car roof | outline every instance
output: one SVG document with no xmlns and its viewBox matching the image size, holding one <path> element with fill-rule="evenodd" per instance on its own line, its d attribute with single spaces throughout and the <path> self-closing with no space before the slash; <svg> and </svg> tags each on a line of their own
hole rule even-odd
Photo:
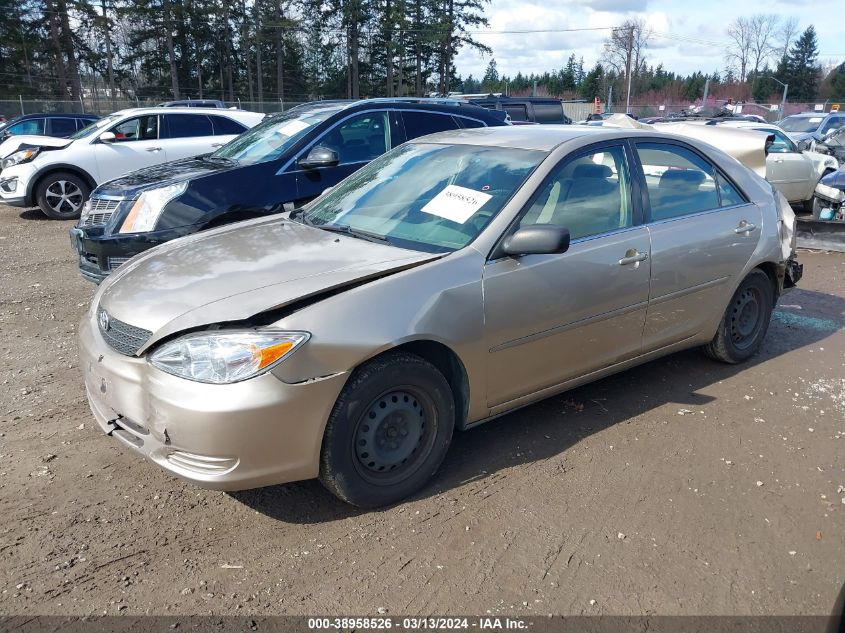
<svg viewBox="0 0 845 633">
<path fill-rule="evenodd" d="M 19 115 L 13 119 L 16 121 L 20 121 L 38 118 L 79 118 L 96 119 L 101 118 L 97 115 L 84 113 L 27 113 L 29 114 Z"/>
<path fill-rule="evenodd" d="M 467 114 L 471 113 L 477 116 L 485 116 L 490 119 L 499 120 L 496 115 L 487 110 L 465 100 L 450 98 L 402 97 L 393 97 L 391 98 L 378 98 L 354 100 L 343 99 L 335 100 L 324 100 L 305 103 L 278 114 L 282 114 L 290 112 L 338 111 L 357 109 L 365 109 L 375 106 L 387 106 L 399 109 L 427 109 L 445 111 L 455 114 L 463 113 Z"/>
<path fill-rule="evenodd" d="M 674 135 L 630 128 L 579 125 L 503 126 L 454 130 L 432 134 L 413 141 L 418 142 L 446 143 L 523 149 L 550 152 L 563 143 L 586 136 L 594 136 L 596 141 L 638 136 L 662 138 L 675 138 Z"/>
<path fill-rule="evenodd" d="M 181 113 L 194 114 L 210 114 L 219 115 L 227 112 L 231 113 L 250 114 L 262 114 L 245 110 L 231 109 L 192 107 L 187 106 L 181 107 L 169 107 L 165 108 L 157 106 L 149 106 L 151 107 L 132 108 L 116 111 L 109 114 L 123 116 L 149 114 L 167 114 L 169 115 Z"/>
<path fill-rule="evenodd" d="M 841 112 L 803 112 L 790 115 L 785 118 L 810 118 L 819 117 L 824 118 L 830 116 L 845 116 L 845 113 Z"/>
</svg>

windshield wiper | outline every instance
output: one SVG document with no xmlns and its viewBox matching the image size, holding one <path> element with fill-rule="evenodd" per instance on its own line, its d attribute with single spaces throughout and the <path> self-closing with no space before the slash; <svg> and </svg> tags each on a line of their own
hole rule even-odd
<svg viewBox="0 0 845 633">
<path fill-rule="evenodd" d="M 358 229 L 354 229 L 347 225 L 321 224 L 319 225 L 311 225 L 317 228 L 331 232 L 340 233 L 361 239 L 373 242 L 390 244 L 389 240 L 383 236 Z"/>
<path fill-rule="evenodd" d="M 232 158 L 220 156 L 216 156 L 213 154 L 209 154 L 201 157 L 201 158 L 210 162 L 223 162 L 229 164 L 238 164 L 237 160 Z"/>
</svg>

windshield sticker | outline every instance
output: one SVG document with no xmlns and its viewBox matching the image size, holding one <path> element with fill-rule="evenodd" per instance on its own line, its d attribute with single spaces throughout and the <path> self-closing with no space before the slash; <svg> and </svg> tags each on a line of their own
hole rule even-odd
<svg viewBox="0 0 845 633">
<path fill-rule="evenodd" d="M 455 185 L 449 185 L 428 202 L 421 210 L 426 213 L 438 216 L 459 224 L 463 224 L 479 210 L 492 196 L 488 194 Z"/>
<path fill-rule="evenodd" d="M 290 137 L 301 131 L 310 127 L 309 124 L 299 120 L 291 120 L 286 122 L 277 129 L 276 132 Z"/>
<path fill-rule="evenodd" d="M 818 117 L 813 117 L 809 119 L 809 123 L 820 123 L 823 119 L 824 118 Z"/>
</svg>

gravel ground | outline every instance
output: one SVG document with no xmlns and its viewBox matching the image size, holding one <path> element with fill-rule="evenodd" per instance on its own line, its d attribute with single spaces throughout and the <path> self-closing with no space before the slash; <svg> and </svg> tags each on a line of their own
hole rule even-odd
<svg viewBox="0 0 845 633">
<path fill-rule="evenodd" d="M 828 614 L 845 575 L 845 255 L 802 252 L 805 276 L 800 289 L 782 298 L 762 353 L 754 362 L 736 368 L 717 364 L 694 351 L 677 354 L 548 400 L 457 436 L 436 482 L 407 503 L 377 512 L 361 512 L 340 504 L 313 481 L 233 494 L 205 491 L 172 478 L 100 433 L 87 407 L 76 352 L 75 330 L 94 289 L 79 277 L 66 233 L 72 223 L 47 221 L 38 213 L 0 208 L 0 614 L 466 614 Z"/>
</svg>

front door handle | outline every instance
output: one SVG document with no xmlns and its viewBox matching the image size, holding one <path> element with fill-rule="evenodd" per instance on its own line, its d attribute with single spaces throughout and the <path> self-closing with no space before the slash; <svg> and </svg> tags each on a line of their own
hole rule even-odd
<svg viewBox="0 0 845 633">
<path fill-rule="evenodd" d="M 162 148 L 160 147 L 148 147 L 150 148 L 145 148 L 147 152 L 154 152 L 161 151 Z"/>
<path fill-rule="evenodd" d="M 757 226 L 744 220 L 742 220 L 738 226 L 734 230 L 735 233 L 740 234 L 748 234 L 756 230 Z"/>
<path fill-rule="evenodd" d="M 625 256 L 618 261 L 618 265 L 622 265 L 637 264 L 648 259 L 648 253 L 641 253 L 634 249 L 630 249 L 626 252 Z"/>
</svg>

